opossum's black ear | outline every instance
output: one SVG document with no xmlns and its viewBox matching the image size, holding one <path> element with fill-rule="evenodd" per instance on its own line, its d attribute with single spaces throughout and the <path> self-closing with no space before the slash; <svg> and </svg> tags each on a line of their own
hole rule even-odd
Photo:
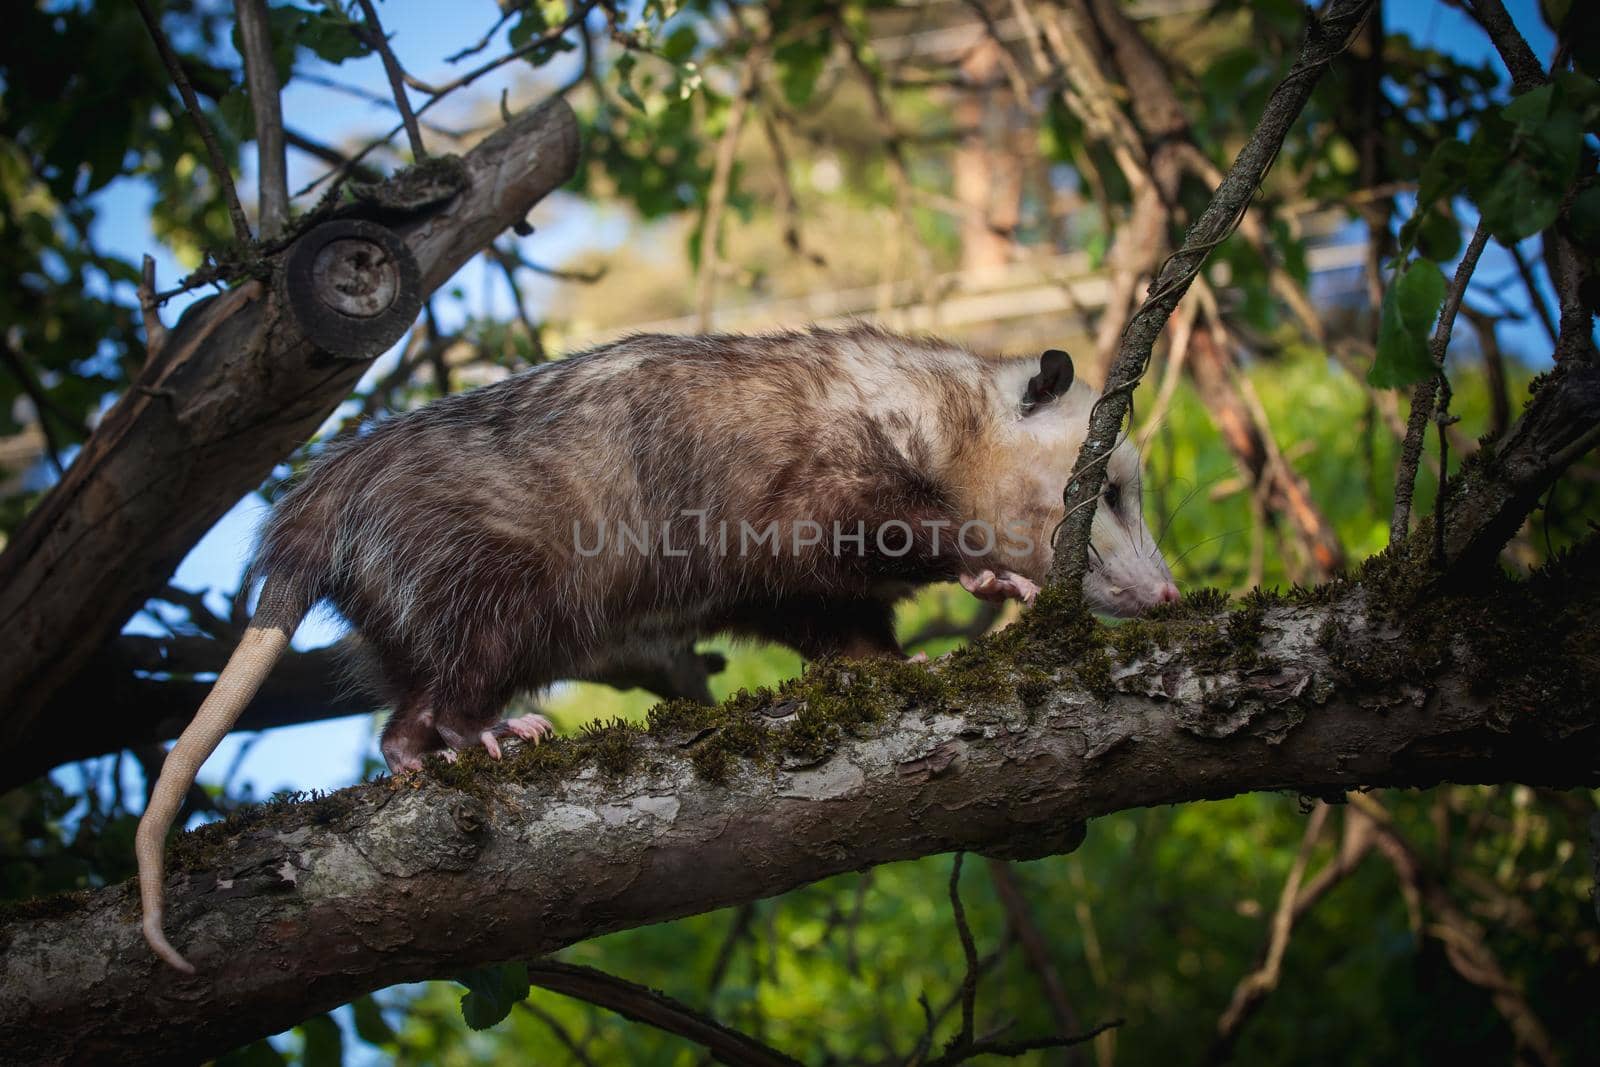
<svg viewBox="0 0 1600 1067">
<path fill-rule="evenodd" d="M 1029 380 L 1020 408 L 1024 415 L 1030 414 L 1040 405 L 1055 399 L 1068 391 L 1074 379 L 1074 369 L 1070 355 L 1063 350 L 1051 349 L 1042 354 L 1038 373 Z"/>
</svg>

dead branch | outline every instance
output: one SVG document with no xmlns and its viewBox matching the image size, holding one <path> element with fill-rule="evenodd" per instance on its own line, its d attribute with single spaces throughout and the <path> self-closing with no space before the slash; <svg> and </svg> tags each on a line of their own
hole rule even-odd
<svg viewBox="0 0 1600 1067">
<path fill-rule="evenodd" d="M 265 0 L 235 0 L 235 9 L 249 94 L 255 126 L 258 158 L 259 208 L 261 236 L 265 240 L 279 237 L 290 219 L 285 150 L 285 134 L 281 112 L 280 89 L 272 53 L 272 44 Z"/>
</svg>

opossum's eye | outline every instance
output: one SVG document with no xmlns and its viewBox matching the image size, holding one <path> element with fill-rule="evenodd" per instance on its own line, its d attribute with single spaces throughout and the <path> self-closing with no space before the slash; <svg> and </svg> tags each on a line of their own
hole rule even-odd
<svg viewBox="0 0 1600 1067">
<path fill-rule="evenodd" d="M 1051 349 L 1044 352 L 1040 359 L 1039 371 L 1028 382 L 1021 405 L 1022 415 L 1031 414 L 1039 405 L 1055 399 L 1069 390 L 1074 378 L 1074 369 L 1070 356 L 1062 350 Z"/>
<path fill-rule="evenodd" d="M 1108 482 L 1103 491 L 1103 499 L 1106 506 L 1113 510 L 1119 509 L 1121 500 L 1121 486 L 1113 482 Z"/>
</svg>

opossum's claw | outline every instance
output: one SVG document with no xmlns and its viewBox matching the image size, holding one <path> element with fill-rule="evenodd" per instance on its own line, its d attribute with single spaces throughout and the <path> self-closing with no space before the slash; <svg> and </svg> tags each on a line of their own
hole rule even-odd
<svg viewBox="0 0 1600 1067">
<path fill-rule="evenodd" d="M 419 754 L 393 754 L 385 752 L 385 761 L 391 775 L 396 776 L 417 772 L 422 769 L 422 760 Z"/>
<path fill-rule="evenodd" d="M 499 736 L 511 735 L 530 743 L 536 744 L 554 733 L 554 726 L 544 715 L 529 713 L 497 723 L 495 733 Z"/>
<path fill-rule="evenodd" d="M 497 761 L 501 759 L 503 754 L 493 729 L 481 731 L 479 740 L 491 758 Z"/>
<path fill-rule="evenodd" d="M 907 657 L 907 662 L 913 663 L 924 664 L 928 662 L 928 657 L 926 651 L 921 651 L 911 656 Z"/>
</svg>

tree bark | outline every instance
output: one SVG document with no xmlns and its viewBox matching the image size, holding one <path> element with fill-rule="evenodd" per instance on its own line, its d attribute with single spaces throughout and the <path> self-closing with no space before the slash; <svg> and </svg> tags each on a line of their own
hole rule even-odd
<svg viewBox="0 0 1600 1067">
<path fill-rule="evenodd" d="M 1473 596 L 1405 602 L 1409 564 L 1384 556 L 1360 582 L 1208 618 L 1134 624 L 1081 640 L 1067 636 L 1081 616 L 1044 604 L 1014 629 L 925 670 L 904 665 L 823 664 L 792 688 L 699 729 L 662 723 L 650 733 L 613 731 L 514 755 L 500 765 L 475 757 L 303 803 L 271 806 L 178 840 L 169 887 L 168 930 L 201 971 L 190 978 L 161 965 L 141 941 L 133 883 L 23 908 L 0 928 L 0 1046 L 23 1063 L 172 1061 L 208 1057 L 389 984 L 450 975 L 489 962 L 541 956 L 586 938 L 777 894 L 842 871 L 958 849 L 1007 858 L 1034 858 L 1075 848 L 1083 820 L 1128 808 L 1283 789 L 1330 797 L 1356 787 L 1511 781 L 1558 787 L 1596 784 L 1600 749 L 1600 652 L 1589 638 L 1600 599 L 1600 551 L 1592 548 L 1523 585 L 1501 580 Z M 777 747 L 763 764 L 734 755 L 725 779 L 702 778 L 699 750 L 735 730 L 782 731 L 823 714 L 825 693 L 834 705 L 879 707 L 876 722 L 839 733 L 820 755 Z"/>
<path fill-rule="evenodd" d="M 34 509 L 0 556 L 0 704 L 9 710 L 0 724 L 0 743 L 9 751 L 24 747 L 51 695 L 82 669 L 144 599 L 160 588 L 182 557 L 234 502 L 261 483 L 273 467 L 313 433 L 356 383 L 368 362 L 330 357 L 303 339 L 271 288 L 252 281 L 192 308 L 172 331 L 159 359 L 153 360 L 106 416 L 59 482 Z M 393 224 L 418 261 L 426 295 L 574 173 L 579 148 L 576 116 L 559 98 L 519 115 L 464 157 L 465 187 L 437 213 Z"/>
</svg>

